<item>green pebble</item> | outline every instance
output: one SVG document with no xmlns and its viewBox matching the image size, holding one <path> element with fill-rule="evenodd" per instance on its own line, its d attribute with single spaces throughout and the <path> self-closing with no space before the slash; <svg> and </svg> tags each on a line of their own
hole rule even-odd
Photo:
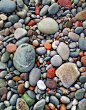
<svg viewBox="0 0 86 110">
<path fill-rule="evenodd" d="M 0 79 L 0 87 L 4 87 L 5 81 L 5 79 Z"/>
<path fill-rule="evenodd" d="M 4 103 L 7 108 L 10 104 L 10 102 L 6 100 L 5 99 Z"/>
<path fill-rule="evenodd" d="M 74 0 L 74 4 L 77 4 L 79 1 L 80 0 Z"/>
<path fill-rule="evenodd" d="M 75 93 L 75 97 L 78 101 L 79 100 L 83 98 L 85 93 L 85 89 L 80 89 L 76 91 Z"/>
<path fill-rule="evenodd" d="M 16 70 L 12 71 L 14 72 L 14 74 L 18 76 L 19 74 L 20 76 L 20 72 Z"/>
<path fill-rule="evenodd" d="M 29 95 L 27 95 L 26 93 L 22 95 L 22 97 L 26 102 L 29 106 L 33 105 L 35 101 L 35 100 L 29 97 Z"/>
<path fill-rule="evenodd" d="M 2 54 L 1 60 L 3 63 L 8 61 L 10 57 L 10 53 L 6 51 L 3 55 Z"/>
</svg>

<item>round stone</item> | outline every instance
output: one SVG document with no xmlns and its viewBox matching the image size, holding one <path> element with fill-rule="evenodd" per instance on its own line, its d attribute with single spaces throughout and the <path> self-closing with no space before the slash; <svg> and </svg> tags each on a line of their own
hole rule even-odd
<svg viewBox="0 0 86 110">
<path fill-rule="evenodd" d="M 44 18 L 44 19 L 40 21 L 38 25 L 38 29 L 43 33 L 49 34 L 53 34 L 59 30 L 59 28 L 58 24 L 54 19 L 50 18 Z"/>
<path fill-rule="evenodd" d="M 58 55 L 56 55 L 52 57 L 51 60 L 51 64 L 56 67 L 61 65 L 62 64 L 62 60 L 60 56 Z"/>
<path fill-rule="evenodd" d="M 6 47 L 6 48 L 9 53 L 14 52 L 16 51 L 17 47 L 15 44 L 9 43 Z"/>
<path fill-rule="evenodd" d="M 42 55 L 46 53 L 46 51 L 45 47 L 40 47 L 36 49 L 36 53 L 40 55 Z"/>
<path fill-rule="evenodd" d="M 83 98 L 85 93 L 85 89 L 80 89 L 76 91 L 75 93 L 75 97 L 78 101 L 79 100 Z"/>
<path fill-rule="evenodd" d="M 41 90 L 45 90 L 46 88 L 46 86 L 42 80 L 38 80 L 37 85 L 37 87 Z"/>
<path fill-rule="evenodd" d="M 21 44 L 17 49 L 14 56 L 13 63 L 16 69 L 21 72 L 26 72 L 30 71 L 33 67 L 35 62 L 35 50 L 34 49 L 30 44 L 24 43 L 25 44 Z"/>
<path fill-rule="evenodd" d="M 8 84 L 10 87 L 14 87 L 16 85 L 14 81 L 13 80 L 9 80 L 8 83 Z"/>
<path fill-rule="evenodd" d="M 70 99 L 67 97 L 66 96 L 62 96 L 60 99 L 61 102 L 65 104 L 66 104 L 70 103 Z"/>
<path fill-rule="evenodd" d="M 58 12 L 57 11 L 59 10 L 59 5 L 57 3 L 53 3 L 49 8 L 48 11 L 50 14 L 54 14 Z"/>
<path fill-rule="evenodd" d="M 14 23 L 18 22 L 19 18 L 17 15 L 11 15 L 8 17 L 8 21 L 14 24 Z"/>
<path fill-rule="evenodd" d="M 75 33 L 79 34 L 83 31 L 83 27 L 79 26 L 81 27 L 78 27 L 75 29 Z"/>
<path fill-rule="evenodd" d="M 73 41 L 78 41 L 79 37 L 79 35 L 75 33 L 71 32 L 69 32 L 68 37 Z"/>
<path fill-rule="evenodd" d="M 10 0 L 8 0 L 6 3 L 6 0 L 1 0 L 0 3 L 0 11 L 7 13 L 9 13 L 15 10 L 16 6 L 15 2 Z"/>
</svg>

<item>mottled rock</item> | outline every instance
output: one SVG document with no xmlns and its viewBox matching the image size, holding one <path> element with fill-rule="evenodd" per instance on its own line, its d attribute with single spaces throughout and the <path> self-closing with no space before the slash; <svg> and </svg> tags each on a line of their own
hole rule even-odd
<svg viewBox="0 0 86 110">
<path fill-rule="evenodd" d="M 59 67 L 56 71 L 56 76 L 58 76 L 60 78 L 63 85 L 63 86 L 68 88 L 75 82 L 77 78 L 80 74 L 76 65 L 77 64 L 71 63 L 65 63 Z"/>
<path fill-rule="evenodd" d="M 17 70 L 19 70 L 21 72 L 26 72 L 30 71 L 33 67 L 35 62 L 35 53 L 34 49 L 30 44 L 24 43 L 25 44 L 21 44 L 17 49 L 14 56 L 13 63 Z M 22 60 L 21 61 L 21 59 L 22 59 Z"/>
<path fill-rule="evenodd" d="M 53 79 L 48 79 L 46 82 L 46 86 L 51 89 L 53 89 L 57 88 L 57 84 L 56 81 L 52 80 Z"/>
<path fill-rule="evenodd" d="M 79 101 L 78 108 L 79 106 L 79 110 L 86 110 L 86 99 L 81 99 L 83 100 Z"/>
</svg>

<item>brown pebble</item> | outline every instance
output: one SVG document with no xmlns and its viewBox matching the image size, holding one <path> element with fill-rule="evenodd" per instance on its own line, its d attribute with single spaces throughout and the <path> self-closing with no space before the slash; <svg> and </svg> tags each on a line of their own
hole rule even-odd
<svg viewBox="0 0 86 110">
<path fill-rule="evenodd" d="M 49 106 L 47 105 L 45 105 L 45 110 L 51 110 Z"/>
<path fill-rule="evenodd" d="M 23 73 L 19 76 L 25 81 L 28 80 L 28 73 Z"/>
<path fill-rule="evenodd" d="M 9 53 L 14 52 L 16 51 L 17 47 L 15 44 L 9 43 L 6 47 L 6 48 Z"/>
<path fill-rule="evenodd" d="M 78 70 L 81 72 L 85 72 L 86 68 L 84 67 L 82 67 Z"/>
<path fill-rule="evenodd" d="M 9 35 L 9 28 L 6 28 L 5 31 L 4 35 L 6 36 Z"/>
<path fill-rule="evenodd" d="M 63 104 L 61 104 L 61 106 L 60 110 L 66 110 L 66 106 Z"/>
<path fill-rule="evenodd" d="M 6 98 L 6 94 L 5 94 L 1 97 L 1 101 L 4 101 Z"/>
<path fill-rule="evenodd" d="M 51 110 L 55 110 L 55 106 L 51 103 L 49 103 L 48 106 L 49 106 Z"/>
<path fill-rule="evenodd" d="M 35 40 L 34 39 L 33 44 L 35 47 L 38 46 L 38 42 L 39 41 Z"/>
<path fill-rule="evenodd" d="M 31 36 L 33 33 L 33 31 L 32 30 L 28 30 L 27 36 Z"/>
<path fill-rule="evenodd" d="M 12 80 L 17 81 L 21 80 L 21 77 L 16 76 L 12 78 Z"/>
<path fill-rule="evenodd" d="M 81 59 L 81 64 L 82 62 L 83 66 L 86 66 L 86 56 L 83 56 Z"/>
<path fill-rule="evenodd" d="M 46 82 L 46 86 L 51 89 L 53 89 L 57 88 L 57 84 L 56 81 L 52 80 L 53 79 L 48 79 Z"/>
<path fill-rule="evenodd" d="M 24 84 L 19 84 L 17 89 L 18 93 L 22 94 L 23 92 L 24 94 L 25 90 Z"/>
<path fill-rule="evenodd" d="M 84 95 L 84 98 L 86 98 L 86 92 Z"/>
</svg>

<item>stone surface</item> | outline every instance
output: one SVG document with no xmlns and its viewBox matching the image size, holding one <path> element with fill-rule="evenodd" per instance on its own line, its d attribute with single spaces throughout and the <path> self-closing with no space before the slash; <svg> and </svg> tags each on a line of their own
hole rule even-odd
<svg viewBox="0 0 86 110">
<path fill-rule="evenodd" d="M 36 68 L 33 68 L 30 73 L 29 76 L 29 82 L 31 86 L 35 86 L 37 82 L 40 78 L 41 77 L 41 73 L 40 69 Z"/>
<path fill-rule="evenodd" d="M 50 18 L 44 18 L 44 19 L 40 21 L 38 25 L 38 29 L 43 33 L 49 34 L 53 34 L 59 30 L 58 24 L 54 19 Z"/>
<path fill-rule="evenodd" d="M 60 66 L 62 64 L 62 60 L 60 56 L 58 55 L 56 55 L 52 57 L 51 60 L 51 64 L 56 67 Z"/>
<path fill-rule="evenodd" d="M 58 76 L 60 78 L 63 85 L 63 86 L 68 88 L 75 82 L 77 78 L 80 74 L 76 65 L 77 64 L 71 63 L 65 63 L 59 67 L 56 71 L 56 76 Z"/>
<path fill-rule="evenodd" d="M 79 101 L 78 108 L 79 106 L 79 110 L 86 110 L 86 99 L 81 99 L 83 100 Z"/>
<path fill-rule="evenodd" d="M 79 100 L 83 98 L 85 93 L 85 89 L 80 89 L 76 91 L 75 93 L 75 97 L 78 101 Z"/>
<path fill-rule="evenodd" d="M 82 50 L 86 50 L 86 40 L 83 38 L 79 38 L 79 48 Z"/>
<path fill-rule="evenodd" d="M 27 33 L 27 31 L 25 29 L 21 28 L 17 28 L 14 34 L 14 36 L 17 40 L 18 39 L 25 36 Z"/>
<path fill-rule="evenodd" d="M 29 106 L 27 104 L 24 100 L 25 99 L 19 98 L 17 99 L 16 108 L 18 110 L 29 110 Z"/>
<path fill-rule="evenodd" d="M 19 98 L 18 94 L 13 94 L 11 98 L 10 99 L 10 103 L 12 106 L 16 105 L 17 99 Z"/>
<path fill-rule="evenodd" d="M 45 99 L 42 99 L 40 100 L 34 105 L 33 110 L 43 110 L 45 105 Z M 40 105 L 40 106 L 39 107 L 39 105 Z"/>
<path fill-rule="evenodd" d="M 69 57 L 69 52 L 70 52 L 68 47 L 65 43 L 61 42 L 57 48 L 57 51 L 59 55 L 60 55 L 63 60 L 67 60 Z"/>
<path fill-rule="evenodd" d="M 21 72 L 26 72 L 30 71 L 33 67 L 35 62 L 35 53 L 34 49 L 30 44 L 24 43 L 25 44 L 21 44 L 17 49 L 14 56 L 13 63 L 17 70 L 19 70 Z M 22 60 L 21 61 L 21 59 L 22 59 Z"/>
<path fill-rule="evenodd" d="M 7 13 L 14 11 L 16 7 L 16 5 L 14 1 L 8 0 L 6 3 L 6 0 L 1 0 L 0 3 L 0 11 Z"/>
<path fill-rule="evenodd" d="M 69 32 L 68 37 L 73 41 L 78 41 L 79 37 L 79 35 L 75 33 L 71 32 Z"/>
<path fill-rule="evenodd" d="M 8 91 L 6 87 L 1 87 L 0 90 L 0 96 L 4 96 L 2 95 L 7 94 L 7 90 Z"/>
<path fill-rule="evenodd" d="M 76 19 L 81 21 L 82 20 L 86 20 L 86 10 L 84 10 L 76 14 L 75 19 L 76 17 Z"/>
<path fill-rule="evenodd" d="M 53 3 L 48 9 L 48 12 L 51 14 L 56 14 L 59 9 L 59 5 L 57 3 Z"/>
</svg>

